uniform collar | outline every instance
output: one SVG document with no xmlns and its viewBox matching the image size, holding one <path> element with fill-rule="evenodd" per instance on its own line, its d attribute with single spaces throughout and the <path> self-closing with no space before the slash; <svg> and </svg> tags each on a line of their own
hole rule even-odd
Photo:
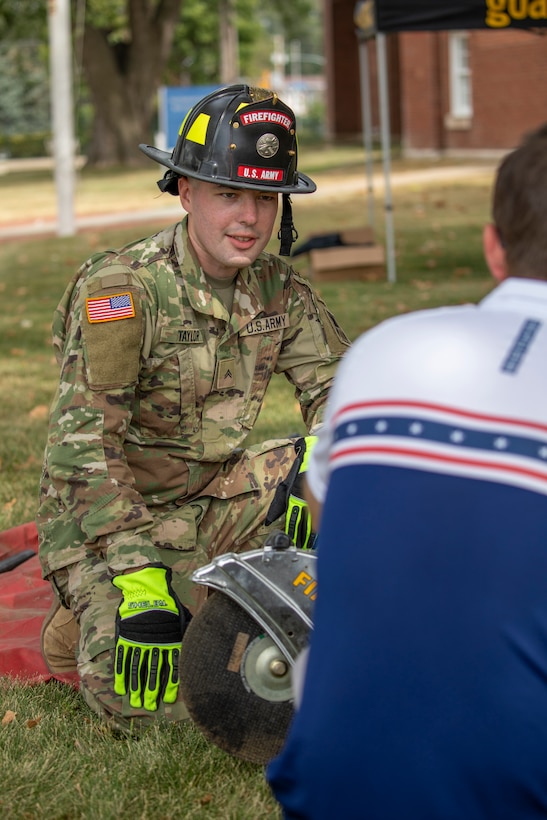
<svg viewBox="0 0 547 820">
<path fill-rule="evenodd" d="M 502 282 L 480 302 L 480 307 L 489 310 L 516 312 L 547 319 L 547 281 L 510 277 Z"/>
</svg>

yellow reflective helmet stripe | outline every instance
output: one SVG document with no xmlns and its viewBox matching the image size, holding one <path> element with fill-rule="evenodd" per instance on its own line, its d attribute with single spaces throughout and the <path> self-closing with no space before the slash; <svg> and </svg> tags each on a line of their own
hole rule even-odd
<svg viewBox="0 0 547 820">
<path fill-rule="evenodd" d="M 208 127 L 211 118 L 210 115 L 204 113 L 200 113 L 190 127 L 186 136 L 186 139 L 199 144 L 204 145 L 206 144 L 206 139 Z M 181 134 L 184 124 L 184 120 L 179 133 Z"/>
</svg>

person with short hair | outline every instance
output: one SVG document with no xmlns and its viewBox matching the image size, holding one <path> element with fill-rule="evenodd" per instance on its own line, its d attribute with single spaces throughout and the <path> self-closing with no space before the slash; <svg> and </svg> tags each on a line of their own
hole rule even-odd
<svg viewBox="0 0 547 820">
<path fill-rule="evenodd" d="M 499 285 L 478 304 L 414 312 L 382 323 L 355 342 L 337 372 L 324 422 L 309 461 L 305 493 L 318 534 L 318 593 L 301 701 L 282 753 L 269 764 L 267 779 L 288 820 L 331 820 L 336 817 L 378 820 L 528 820 L 547 817 L 547 125 L 543 125 L 500 162 L 493 191 L 493 222 L 484 227 L 484 255 Z"/>
<path fill-rule="evenodd" d="M 295 113 L 273 92 L 237 84 L 215 91 L 196 104 L 187 115 L 172 153 L 141 144 L 142 152 L 168 169 L 158 187 L 178 197 L 186 214 L 182 221 L 119 249 L 96 254 L 81 267 L 66 290 L 53 319 L 54 347 L 62 371 L 50 418 L 37 523 L 43 572 L 57 593 L 57 603 L 42 627 L 43 654 L 52 673 L 77 670 L 84 698 L 93 710 L 122 730 L 160 719 L 176 721 L 188 716 L 179 690 L 179 659 L 184 630 L 201 603 L 204 590 L 191 582 L 192 572 L 221 553 L 259 548 L 270 530 L 284 528 L 281 511 L 274 521 L 265 520 L 277 486 L 286 478 L 295 459 L 295 441 L 288 436 L 247 447 L 273 373 L 282 373 L 293 385 L 308 432 L 319 427 L 334 372 L 349 343 L 321 298 L 289 264 L 267 251 L 282 195 L 281 254 L 289 256 L 294 234 L 290 194 L 313 193 L 316 184 L 298 169 Z"/>
</svg>

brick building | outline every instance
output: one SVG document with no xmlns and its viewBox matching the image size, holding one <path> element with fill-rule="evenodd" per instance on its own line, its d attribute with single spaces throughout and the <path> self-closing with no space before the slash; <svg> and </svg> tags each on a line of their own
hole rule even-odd
<svg viewBox="0 0 547 820">
<path fill-rule="evenodd" d="M 498 152 L 513 147 L 525 132 L 547 120 L 547 29 L 532 31 L 514 29 L 496 30 L 477 29 L 469 31 L 407 32 L 386 35 L 391 134 L 393 142 L 400 142 L 405 155 L 433 154 L 458 155 Z M 331 138 L 341 140 L 361 138 L 362 126 L 359 55 L 359 44 L 353 19 L 355 3 L 348 0 L 325 0 L 324 12 L 327 65 L 327 130 Z M 379 127 L 375 41 L 367 41 L 374 131 Z"/>
</svg>

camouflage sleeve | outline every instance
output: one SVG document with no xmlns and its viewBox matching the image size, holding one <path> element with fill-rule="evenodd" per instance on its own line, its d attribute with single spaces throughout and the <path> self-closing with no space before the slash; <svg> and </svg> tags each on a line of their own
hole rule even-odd
<svg viewBox="0 0 547 820">
<path fill-rule="evenodd" d="M 144 324 L 143 293 L 127 270 L 120 266 L 111 266 L 88 278 L 81 279 L 70 293 L 70 303 L 65 305 L 65 315 L 57 315 L 56 322 L 63 325 L 63 339 L 56 342 L 61 368 L 60 381 L 51 412 L 46 461 L 49 477 L 62 509 L 74 519 L 87 538 L 105 550 L 112 570 L 117 573 L 130 566 L 138 566 L 154 561 L 154 548 L 148 532 L 153 520 L 141 496 L 135 489 L 135 482 L 124 453 L 124 442 L 131 417 L 138 375 Z"/>
<path fill-rule="evenodd" d="M 313 291 L 306 279 L 292 271 L 287 281 L 287 296 L 290 327 L 285 335 L 276 370 L 283 373 L 295 387 L 296 396 L 299 401 L 303 418 L 308 430 L 314 429 L 322 422 L 327 396 L 332 383 L 337 366 L 350 344 L 349 340 L 322 299 Z"/>
</svg>

